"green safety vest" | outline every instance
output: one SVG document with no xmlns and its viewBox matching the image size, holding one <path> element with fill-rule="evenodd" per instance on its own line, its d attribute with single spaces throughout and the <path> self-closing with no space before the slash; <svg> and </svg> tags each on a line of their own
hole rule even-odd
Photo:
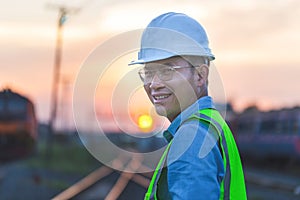
<svg viewBox="0 0 300 200">
<path fill-rule="evenodd" d="M 197 111 L 199 112 L 193 115 L 188 118 L 188 120 L 196 119 L 209 125 L 217 131 L 219 138 L 220 145 L 220 149 L 222 154 L 225 172 L 225 176 L 221 183 L 220 192 L 220 196 L 219 200 L 246 200 L 247 198 L 246 190 L 243 171 L 238 149 L 235 142 L 234 138 L 230 129 L 218 111 L 214 109 L 205 109 Z M 157 200 L 156 191 L 156 187 L 163 164 L 164 165 L 167 154 L 172 143 L 171 140 L 166 148 L 154 172 L 147 192 L 145 196 L 144 200 L 148 200 L 153 199 Z"/>
</svg>

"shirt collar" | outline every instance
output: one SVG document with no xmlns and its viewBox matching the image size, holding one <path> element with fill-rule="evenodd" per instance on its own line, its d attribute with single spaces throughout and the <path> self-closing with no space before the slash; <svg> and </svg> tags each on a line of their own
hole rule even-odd
<svg viewBox="0 0 300 200">
<path fill-rule="evenodd" d="M 174 137 L 175 134 L 181 123 L 188 119 L 192 114 L 196 113 L 200 110 L 211 108 L 215 109 L 215 107 L 212 99 L 210 96 L 207 96 L 199 98 L 195 103 L 194 103 L 179 114 L 172 122 L 168 128 L 163 134 L 164 136 L 167 140 L 169 142 L 172 137 Z"/>
</svg>

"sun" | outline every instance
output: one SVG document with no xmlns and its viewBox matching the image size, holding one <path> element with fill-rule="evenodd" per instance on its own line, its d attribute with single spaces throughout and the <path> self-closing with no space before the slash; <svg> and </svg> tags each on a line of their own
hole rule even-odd
<svg viewBox="0 0 300 200">
<path fill-rule="evenodd" d="M 151 116 L 146 114 L 142 114 L 144 115 L 139 116 L 138 121 L 138 126 L 142 131 L 147 132 L 151 130 L 153 126 L 153 120 Z"/>
</svg>

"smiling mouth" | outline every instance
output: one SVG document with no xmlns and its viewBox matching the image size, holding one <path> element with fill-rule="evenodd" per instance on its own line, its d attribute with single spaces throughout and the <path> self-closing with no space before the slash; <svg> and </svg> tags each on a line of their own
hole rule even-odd
<svg viewBox="0 0 300 200">
<path fill-rule="evenodd" d="M 158 101 L 161 100 L 166 99 L 171 95 L 169 94 L 167 95 L 154 95 L 153 98 Z"/>
</svg>

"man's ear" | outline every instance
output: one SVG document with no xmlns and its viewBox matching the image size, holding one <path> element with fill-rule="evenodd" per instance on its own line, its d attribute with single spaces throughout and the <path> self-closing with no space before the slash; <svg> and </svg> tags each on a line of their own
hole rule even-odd
<svg viewBox="0 0 300 200">
<path fill-rule="evenodd" d="M 208 77 L 209 69 L 207 65 L 206 64 L 202 64 L 202 65 L 196 67 L 198 78 L 197 76 L 198 80 L 197 78 L 198 82 L 199 86 L 202 86 L 208 82 Z"/>
</svg>

